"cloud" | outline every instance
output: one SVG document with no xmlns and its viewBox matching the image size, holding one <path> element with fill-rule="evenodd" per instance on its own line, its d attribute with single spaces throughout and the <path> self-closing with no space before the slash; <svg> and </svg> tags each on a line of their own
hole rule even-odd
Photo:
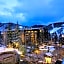
<svg viewBox="0 0 64 64">
<path fill-rule="evenodd" d="M 20 4 L 20 8 L 30 14 L 35 14 L 40 13 L 40 12 L 44 14 L 44 12 L 48 12 L 46 11 L 51 7 L 50 3 L 54 0 L 46 0 L 48 1 L 44 0 L 19 0 L 19 3 L 21 3 L 22 1 L 23 5 L 22 7 Z"/>
<path fill-rule="evenodd" d="M 18 1 L 16 0 L 11 1 L 13 0 L 0 0 L 0 4 L 1 2 L 0 7 L 3 8 L 1 7 L 5 8 L 12 9 L 14 7 L 19 5 Z M 5 4 L 2 4 L 3 3 Z M 2 5 L 3 6 L 1 6 L 1 5 Z"/>
<path fill-rule="evenodd" d="M 14 22 L 18 20 L 19 22 L 19 23 L 28 25 L 29 23 L 29 25 L 33 24 L 31 25 L 36 24 L 46 24 L 47 22 L 47 24 L 57 21 L 63 17 L 64 17 L 64 2 L 63 4 L 64 0 L 59 1 L 61 0 L 1 0 L 0 3 L 0 18 L 3 18 L 1 19 L 0 20 L 5 19 L 2 21 L 7 20 L 8 22 L 10 18 L 10 21 L 14 21 Z"/>
<path fill-rule="evenodd" d="M 49 18 L 49 17 L 53 17 L 54 18 L 56 17 L 57 18 L 57 17 L 60 17 L 63 16 L 63 9 L 64 9 L 64 7 L 63 6 L 64 4 L 62 4 L 63 0 L 61 0 L 61 3 L 60 0 L 19 0 L 20 3 L 22 2 L 23 3 L 23 6 L 20 5 L 20 7 L 18 9 L 21 10 L 22 13 L 23 11 L 26 12 L 28 15 L 27 15 L 28 19 L 31 19 L 34 18 L 38 16 L 38 17 L 41 17 L 44 18 L 44 17 L 48 17 Z M 17 8 L 16 8 L 17 9 Z M 60 12 L 61 11 L 61 12 Z"/>
<path fill-rule="evenodd" d="M 11 16 L 13 15 L 9 12 L 4 11 L 0 11 L 0 16 Z"/>
<path fill-rule="evenodd" d="M 24 13 L 18 13 L 17 15 L 16 13 L 16 18 L 20 19 L 23 23 L 24 22 L 26 21 L 26 17 Z"/>
<path fill-rule="evenodd" d="M 12 0 L 14 1 L 10 0 L 8 0 L 4 1 L 6 0 L 1 0 L 0 3 L 0 17 L 2 18 L 1 21 L 2 19 L 6 20 L 6 18 L 8 22 L 8 17 L 11 21 L 13 18 L 13 21 L 16 21 L 14 20 L 15 18 L 17 21 L 20 17 L 23 21 L 25 18 L 23 14 L 22 12 L 22 14 L 18 13 L 18 14 L 14 12 L 14 8 L 17 6 L 18 7 L 20 5 L 17 0 Z M 16 19 L 16 18 L 17 18 L 17 19 Z"/>
<path fill-rule="evenodd" d="M 14 1 L 10 0 L 0 0 L 0 11 L 1 15 L 7 15 L 5 16 L 9 15 L 8 16 L 12 14 L 13 16 L 12 12 L 14 12 L 14 7 L 19 6 L 19 4 L 17 0 L 12 0 Z"/>
</svg>

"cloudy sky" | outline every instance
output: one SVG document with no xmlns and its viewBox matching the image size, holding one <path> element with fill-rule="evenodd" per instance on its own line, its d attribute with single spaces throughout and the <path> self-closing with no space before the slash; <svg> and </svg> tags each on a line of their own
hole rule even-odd
<svg viewBox="0 0 64 64">
<path fill-rule="evenodd" d="M 28 25 L 29 26 L 37 24 L 43 24 L 47 25 L 51 23 L 57 22 L 64 21 L 64 0 L 0 0 L 0 22 L 12 22 L 17 23 L 17 20 L 19 24 L 24 25 Z"/>
</svg>

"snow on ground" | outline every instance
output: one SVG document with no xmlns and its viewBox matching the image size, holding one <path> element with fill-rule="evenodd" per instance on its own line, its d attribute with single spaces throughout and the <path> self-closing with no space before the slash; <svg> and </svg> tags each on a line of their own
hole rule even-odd
<svg viewBox="0 0 64 64">
<path fill-rule="evenodd" d="M 54 28 L 53 30 L 50 30 L 50 33 L 53 33 L 60 29 L 62 27 L 56 28 L 58 27 Z"/>
<path fill-rule="evenodd" d="M 47 46 L 46 48 L 48 49 L 49 47 L 49 51 L 52 52 L 55 50 L 54 46 Z"/>
<path fill-rule="evenodd" d="M 46 56 L 53 56 L 51 52 L 48 52 L 44 54 L 48 55 Z"/>
<path fill-rule="evenodd" d="M 62 45 L 62 48 L 64 48 L 64 45 Z"/>
</svg>

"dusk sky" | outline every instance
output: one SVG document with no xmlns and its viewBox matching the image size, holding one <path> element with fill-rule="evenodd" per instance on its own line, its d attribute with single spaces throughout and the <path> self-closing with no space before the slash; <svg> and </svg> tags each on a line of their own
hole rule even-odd
<svg viewBox="0 0 64 64">
<path fill-rule="evenodd" d="M 0 0 L 0 22 L 7 23 L 5 22 L 10 22 L 17 23 L 17 20 L 19 24 L 24 25 L 28 25 L 29 26 L 37 24 L 47 25 L 51 23 L 58 22 L 63 22 L 64 20 L 64 0 Z"/>
</svg>

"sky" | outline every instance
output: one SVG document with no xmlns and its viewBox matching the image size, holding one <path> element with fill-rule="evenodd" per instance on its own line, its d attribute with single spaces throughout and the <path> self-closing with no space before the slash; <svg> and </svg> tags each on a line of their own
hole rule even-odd
<svg viewBox="0 0 64 64">
<path fill-rule="evenodd" d="M 37 24 L 38 25 L 39 24 L 43 25 L 47 25 L 51 23 L 58 22 L 63 22 L 64 20 L 64 0 L 0 0 L 0 22 L 4 23 L 9 22 L 17 23 L 17 20 L 19 24 L 24 25 L 31 26 Z"/>
</svg>

